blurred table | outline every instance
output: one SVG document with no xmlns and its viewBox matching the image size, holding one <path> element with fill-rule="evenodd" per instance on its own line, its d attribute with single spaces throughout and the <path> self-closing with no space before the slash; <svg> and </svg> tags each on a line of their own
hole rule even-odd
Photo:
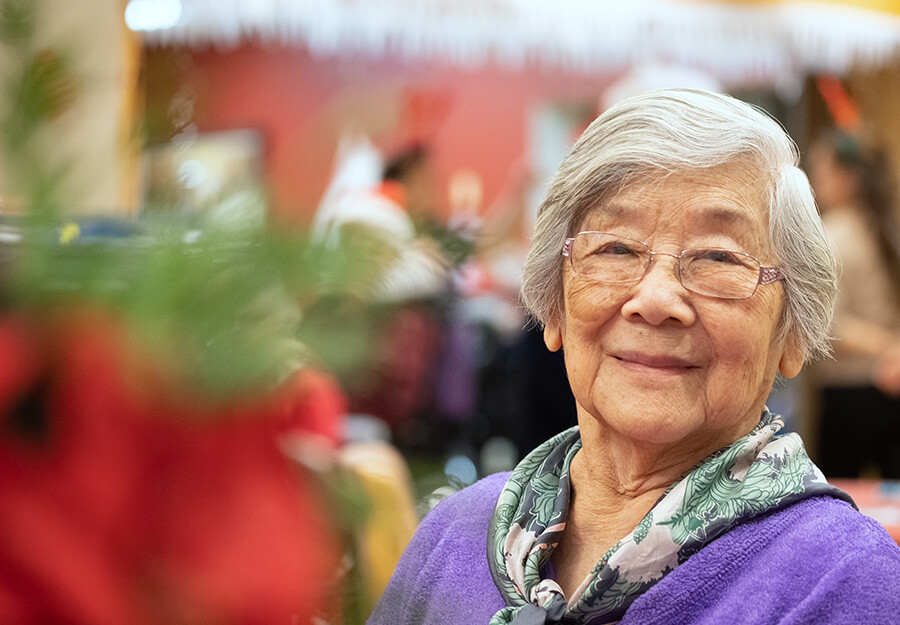
<svg viewBox="0 0 900 625">
<path fill-rule="evenodd" d="M 829 479 L 830 483 L 848 493 L 856 503 L 862 513 L 874 519 L 883 525 L 894 539 L 900 545 L 900 481 L 849 479 Z"/>
</svg>

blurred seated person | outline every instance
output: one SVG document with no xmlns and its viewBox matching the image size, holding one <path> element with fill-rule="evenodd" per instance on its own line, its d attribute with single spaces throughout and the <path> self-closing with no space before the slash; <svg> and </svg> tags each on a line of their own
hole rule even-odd
<svg viewBox="0 0 900 625">
<path fill-rule="evenodd" d="M 820 362 L 815 369 L 821 390 L 818 400 L 820 411 L 819 464 L 829 477 L 859 477 L 861 473 L 895 479 L 900 478 L 900 247 L 893 179 L 884 153 L 863 139 L 838 131 L 833 131 L 816 140 L 809 153 L 809 174 L 829 241 L 840 263 L 840 281 L 832 329 L 834 358 Z"/>
<path fill-rule="evenodd" d="M 900 548 L 878 523 L 859 513 L 846 494 L 829 484 L 806 454 L 800 435 L 779 433 L 784 423 L 764 405 L 776 375 L 796 377 L 805 361 L 826 351 L 836 284 L 835 267 L 795 145 L 778 123 L 751 106 L 727 96 L 690 90 L 659 90 L 621 101 L 593 122 L 560 165 L 539 211 L 523 278 L 522 299 L 542 327 L 547 348 L 563 351 L 579 424 L 543 442 L 510 472 L 494 474 L 441 502 L 420 525 L 369 621 L 370 625 L 450 624 L 539 625 L 782 623 L 896 622 L 900 609 Z"/>
<path fill-rule="evenodd" d="M 433 305 L 446 292 L 451 267 L 435 240 L 418 232 L 411 213 L 428 205 L 432 189 L 428 150 L 424 146 L 415 145 L 387 160 L 378 185 L 348 192 L 321 209 L 315 224 L 325 241 L 355 249 L 367 259 L 385 268 L 382 279 L 374 284 L 357 284 L 360 295 L 381 307 L 384 317 L 380 322 L 377 344 L 365 370 L 347 384 L 351 412 L 368 414 L 381 418 L 393 426 L 398 426 L 411 419 L 424 409 L 430 398 L 431 372 L 434 367 L 441 336 L 440 324 Z"/>
<path fill-rule="evenodd" d="M 374 296 L 380 301 L 397 302 L 435 297 L 443 291 L 448 270 L 447 261 L 433 240 L 418 234 L 412 214 L 427 207 L 432 190 L 428 151 L 424 146 L 414 145 L 391 158 L 383 166 L 380 183 L 355 189 L 339 195 L 321 207 L 315 221 L 314 227 L 325 240 L 355 246 L 367 253 L 373 262 L 381 264 L 388 268 L 383 283 L 376 285 L 361 285 L 375 288 Z"/>
</svg>

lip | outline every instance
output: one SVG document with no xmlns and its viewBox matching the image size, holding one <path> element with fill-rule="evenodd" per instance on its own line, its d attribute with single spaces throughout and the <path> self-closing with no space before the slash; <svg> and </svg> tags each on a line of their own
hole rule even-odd
<svg viewBox="0 0 900 625">
<path fill-rule="evenodd" d="M 699 367 L 692 362 L 676 356 L 657 354 L 653 354 L 635 351 L 622 351 L 610 354 L 617 360 L 627 367 L 655 371 L 662 373 L 683 373 L 689 370 Z"/>
</svg>

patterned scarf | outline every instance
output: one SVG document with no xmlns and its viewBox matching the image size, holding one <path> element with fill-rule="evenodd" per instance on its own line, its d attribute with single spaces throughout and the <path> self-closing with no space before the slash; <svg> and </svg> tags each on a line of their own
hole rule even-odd
<svg viewBox="0 0 900 625">
<path fill-rule="evenodd" d="M 541 625 L 548 623 L 595 625 L 618 622 L 632 602 L 704 545 L 735 526 L 761 514 L 784 508 L 801 499 L 825 494 L 853 503 L 848 495 L 828 483 L 806 453 L 798 434 L 775 435 L 784 425 L 781 419 L 765 410 L 758 425 L 748 435 L 711 455 L 669 488 L 631 533 L 607 551 L 568 601 L 554 579 L 542 579 L 541 573 L 565 529 L 570 489 L 570 463 L 582 444 L 577 426 L 556 436 L 533 451 L 514 469 L 499 498 L 491 519 L 488 535 L 488 557 L 491 574 L 507 605 L 493 616 L 489 625 Z"/>
</svg>

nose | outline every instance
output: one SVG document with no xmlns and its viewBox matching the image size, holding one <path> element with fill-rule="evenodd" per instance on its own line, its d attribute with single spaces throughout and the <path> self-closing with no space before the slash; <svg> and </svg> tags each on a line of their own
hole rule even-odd
<svg viewBox="0 0 900 625">
<path fill-rule="evenodd" d="M 656 326 L 668 323 L 689 326 L 696 322 L 696 312 L 690 300 L 690 292 L 681 284 L 677 275 L 677 267 L 678 257 L 672 254 L 658 253 L 653 254 L 642 278 L 634 287 L 630 295 L 621 308 L 621 315 L 633 320 L 642 319 L 647 323 Z"/>
</svg>

